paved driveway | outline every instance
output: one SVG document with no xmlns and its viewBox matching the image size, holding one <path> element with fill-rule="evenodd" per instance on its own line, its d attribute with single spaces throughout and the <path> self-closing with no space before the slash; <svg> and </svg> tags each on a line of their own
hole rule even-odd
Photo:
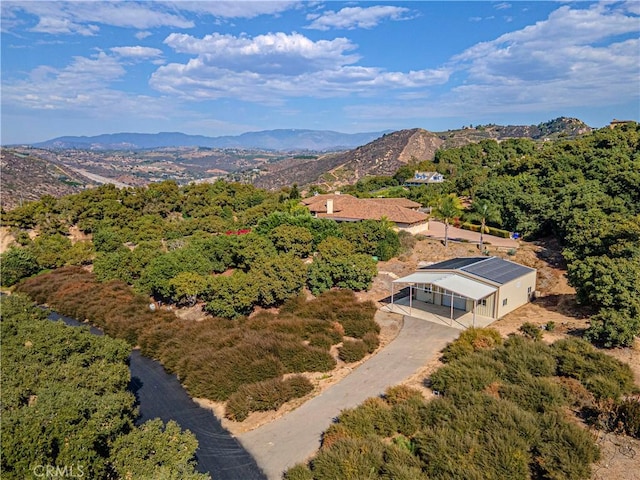
<svg viewBox="0 0 640 480">
<path fill-rule="evenodd" d="M 388 387 L 399 384 L 420 368 L 449 342 L 456 339 L 461 330 L 405 316 L 402 330 L 392 342 L 342 380 L 292 412 L 270 423 L 252 431 L 242 434 L 238 438 L 245 448 L 250 452 L 269 479 L 281 479 L 283 472 L 295 464 L 305 461 L 315 453 L 320 445 L 322 431 L 326 430 L 343 409 L 355 407 L 368 398 L 382 394 Z"/>
<path fill-rule="evenodd" d="M 464 240 L 473 243 L 479 243 L 480 233 L 454 227 L 450 225 L 448 233 L 449 240 Z M 486 234 L 484 234 L 484 242 L 496 247 L 518 248 L 519 244 L 518 240 L 513 240 L 509 238 L 504 238 Z M 440 239 L 444 239 L 445 231 L 445 224 L 442 222 L 434 220 L 429 220 L 429 227 L 428 231 L 423 232 L 424 235 Z"/>
</svg>

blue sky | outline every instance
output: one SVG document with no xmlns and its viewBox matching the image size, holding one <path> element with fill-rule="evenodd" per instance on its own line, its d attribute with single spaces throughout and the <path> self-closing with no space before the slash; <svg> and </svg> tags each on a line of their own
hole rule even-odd
<svg viewBox="0 0 640 480">
<path fill-rule="evenodd" d="M 619 2 L 405 2 L 237 1 L 156 1 L 20 2 L 2 1 L 1 143 L 5 144 L 35 142 L 63 135 L 93 135 L 102 133 L 175 131 L 214 136 L 280 128 L 332 130 L 348 133 L 421 127 L 435 132 L 473 124 L 535 124 L 561 116 L 577 117 L 594 127 L 602 127 L 614 118 L 639 120 L 640 112 L 640 1 Z"/>
</svg>

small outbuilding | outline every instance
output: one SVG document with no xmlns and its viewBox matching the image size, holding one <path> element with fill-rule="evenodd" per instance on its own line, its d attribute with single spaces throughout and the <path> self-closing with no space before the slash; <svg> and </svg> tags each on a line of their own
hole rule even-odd
<svg viewBox="0 0 640 480">
<path fill-rule="evenodd" d="M 409 287 L 409 296 L 402 299 L 404 304 L 408 304 L 411 309 L 430 306 L 449 307 L 451 320 L 455 313 L 471 313 L 474 327 L 477 315 L 490 320 L 496 320 L 530 301 L 534 297 L 537 273 L 535 269 L 501 258 L 500 257 L 460 257 L 420 267 L 415 273 L 392 281 L 391 304 L 393 308 L 395 291 Z"/>
</svg>

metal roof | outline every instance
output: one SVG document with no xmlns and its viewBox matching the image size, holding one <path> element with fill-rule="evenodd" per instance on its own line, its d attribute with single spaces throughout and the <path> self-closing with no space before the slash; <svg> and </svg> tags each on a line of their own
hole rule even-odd
<svg viewBox="0 0 640 480">
<path fill-rule="evenodd" d="M 534 271 L 534 269 L 506 260 L 496 257 L 489 257 L 480 262 L 474 263 L 459 269 L 460 270 L 486 279 L 500 284 L 504 284 L 520 277 Z"/>
<path fill-rule="evenodd" d="M 419 272 L 394 280 L 393 283 L 422 283 L 434 285 L 462 296 L 475 300 L 480 300 L 495 292 L 497 289 L 476 280 L 470 279 L 454 273 L 425 273 Z"/>
</svg>

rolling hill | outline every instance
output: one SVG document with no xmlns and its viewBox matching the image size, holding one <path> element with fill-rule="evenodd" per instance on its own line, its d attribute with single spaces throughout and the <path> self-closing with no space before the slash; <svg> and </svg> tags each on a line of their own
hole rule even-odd
<svg viewBox="0 0 640 480">
<path fill-rule="evenodd" d="M 528 138 L 539 141 L 561 138 L 572 138 L 589 132 L 593 129 L 581 121 L 573 118 L 562 117 L 538 125 L 522 126 L 509 126 L 487 125 L 436 133 L 421 129 L 402 130 L 386 134 L 367 144 L 345 152 L 327 154 L 315 159 L 293 159 L 267 166 L 262 174 L 253 179 L 254 184 L 262 188 L 275 189 L 295 183 L 301 186 L 312 184 L 320 184 L 332 188 L 354 183 L 362 177 L 376 175 L 391 175 L 400 167 L 414 161 L 432 160 L 438 148 L 451 148 L 479 142 L 486 139 L 494 139 L 498 141 L 510 138 Z"/>
</svg>

